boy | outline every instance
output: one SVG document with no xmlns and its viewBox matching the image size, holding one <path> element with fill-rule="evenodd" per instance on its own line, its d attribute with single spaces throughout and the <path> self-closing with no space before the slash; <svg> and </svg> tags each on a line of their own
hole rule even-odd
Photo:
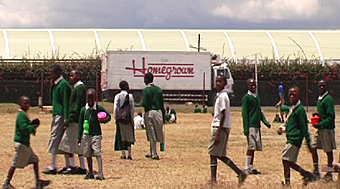
<svg viewBox="0 0 340 189">
<path fill-rule="evenodd" d="M 51 98 L 53 107 L 52 111 L 53 119 L 52 117 L 51 130 L 50 137 L 48 145 L 48 151 L 52 156 L 51 160 L 51 165 L 46 168 L 42 173 L 49 174 L 57 174 L 56 157 L 59 152 L 58 147 L 59 149 L 60 142 L 64 133 L 64 123 L 68 117 L 69 105 L 69 99 L 71 91 L 71 87 L 61 74 L 62 70 L 60 66 L 55 64 L 55 65 L 51 66 L 50 70 L 51 84 Z M 69 166 L 69 156 L 64 153 L 66 165 Z M 64 167 L 60 172 L 66 171 L 67 167 Z"/>
<path fill-rule="evenodd" d="M 145 129 L 144 122 L 144 118 L 143 120 L 142 114 L 140 111 L 134 119 L 134 126 L 136 130 L 140 130 Z"/>
<path fill-rule="evenodd" d="M 175 110 L 175 109 L 172 108 L 171 110 L 169 107 L 170 106 L 167 106 L 165 112 L 165 119 L 166 123 L 176 123 L 177 121 L 177 114 Z"/>
<path fill-rule="evenodd" d="M 217 89 L 216 99 L 214 103 L 214 113 L 212 123 L 212 137 L 210 141 L 210 145 L 208 149 L 208 153 L 210 154 L 211 178 L 211 184 L 217 183 L 217 159 L 219 159 L 230 167 L 238 176 L 238 186 L 241 187 L 245 180 L 248 174 L 246 171 L 242 171 L 236 166 L 232 160 L 227 157 L 227 148 L 228 140 L 231 128 L 231 121 L 230 104 L 228 95 L 225 87 L 227 83 L 226 77 L 222 75 L 218 75 L 216 79 L 216 91 Z"/>
<path fill-rule="evenodd" d="M 122 107 L 127 96 L 127 94 L 129 99 L 128 103 L 129 102 L 128 106 L 129 106 L 130 119 L 129 123 L 124 123 L 117 121 L 116 122 L 117 127 L 116 132 L 116 139 L 115 144 L 121 143 L 120 144 L 122 145 L 117 146 L 117 150 L 121 150 L 122 154 L 120 159 L 127 159 L 132 160 L 132 156 L 131 145 L 134 143 L 135 139 L 134 126 L 134 122 L 133 117 L 135 108 L 134 103 L 133 95 L 128 93 L 129 87 L 129 83 L 123 80 L 119 84 L 119 86 L 121 90 L 121 92 L 116 95 L 114 99 L 114 108 L 113 112 L 114 112 L 116 116 L 116 110 Z M 128 156 L 126 157 L 125 151 L 128 150 Z"/>
<path fill-rule="evenodd" d="M 247 170 L 249 174 L 261 174 L 261 172 L 256 170 L 254 166 L 254 151 L 262 151 L 262 144 L 261 133 L 260 126 L 261 128 L 260 120 L 269 128 L 271 127 L 270 123 L 266 119 L 264 115 L 261 110 L 260 101 L 259 97 L 256 94 L 256 81 L 253 79 L 248 79 L 247 82 L 248 89 L 248 93 L 243 97 L 242 102 L 242 116 L 243 120 L 244 134 L 247 138 L 248 146 L 246 161 L 246 165 L 245 169 Z"/>
<path fill-rule="evenodd" d="M 40 122 L 39 119 L 35 119 L 31 122 L 27 113 L 27 112 L 30 107 L 30 99 L 26 96 L 21 96 L 19 100 L 20 109 L 19 110 L 16 121 L 15 135 L 14 139 L 15 145 L 15 155 L 13 161 L 13 163 L 10 168 L 8 172 L 7 178 L 2 188 L 7 189 L 14 188 L 10 183 L 11 180 L 16 168 L 24 168 L 29 164 L 33 164 L 34 171 L 36 183 L 36 188 L 42 188 L 50 184 L 50 180 L 39 180 L 39 170 L 38 165 L 39 159 L 33 151 L 30 146 L 30 134 L 35 135 L 37 127 L 38 127 Z"/>
<path fill-rule="evenodd" d="M 147 86 L 143 89 L 142 96 L 142 105 L 145 111 L 145 121 L 147 137 L 147 140 L 150 141 L 150 150 L 146 157 L 154 160 L 158 160 L 160 159 L 157 153 L 157 147 L 156 149 L 157 142 L 164 143 L 164 132 L 163 125 L 165 117 L 164 116 L 165 114 L 163 96 L 163 92 L 161 88 L 153 84 L 153 80 L 154 78 L 152 73 L 148 73 L 144 75 L 144 82 Z"/>
<path fill-rule="evenodd" d="M 334 128 L 335 130 L 335 118 L 334 101 L 328 91 L 328 86 L 325 80 L 320 80 L 318 83 L 318 87 L 320 95 L 317 102 L 317 113 L 321 119 L 320 123 L 312 125 L 317 129 L 317 133 L 315 135 L 315 139 L 312 145 L 314 150 L 313 157 L 314 169 L 314 173 L 318 176 L 320 176 L 319 172 L 318 163 L 318 158 L 317 149 L 323 149 L 327 156 L 327 166 L 332 169 L 333 165 L 333 149 L 336 149 L 335 133 Z M 328 181 L 333 181 L 332 174 L 331 172 L 327 172 L 323 179 L 323 180 Z"/>
<path fill-rule="evenodd" d="M 289 187 L 290 185 L 290 168 L 291 168 L 299 172 L 303 177 L 305 187 L 308 183 L 316 180 L 316 176 L 310 172 L 303 169 L 303 168 L 296 164 L 297 159 L 299 151 L 301 147 L 302 142 L 305 137 L 307 145 L 312 154 L 312 150 L 310 142 L 310 138 L 307 124 L 308 122 L 305 110 L 303 106 L 300 101 L 300 89 L 296 86 L 291 88 L 290 87 L 288 96 L 290 101 L 292 105 L 290 112 L 285 123 L 281 125 L 278 131 L 279 134 L 282 134 L 282 132 L 286 132 L 287 143 L 283 151 L 282 158 L 283 162 L 285 182 L 282 182 L 283 185 Z"/>
<path fill-rule="evenodd" d="M 62 171 L 61 174 L 86 174 L 86 170 L 84 162 L 84 158 L 82 152 L 81 145 L 77 145 L 78 124 L 80 109 L 85 106 L 86 102 L 86 89 L 84 84 L 81 80 L 81 72 L 78 70 L 71 70 L 70 75 L 69 82 L 72 87 L 72 89 L 69 101 L 69 114 L 64 123 L 64 134 L 59 145 L 59 149 L 68 155 L 69 165 L 65 171 Z M 77 153 L 78 155 L 80 167 L 77 169 L 75 159 L 73 154 Z"/>
<path fill-rule="evenodd" d="M 92 160 L 92 156 L 95 156 L 97 160 L 99 170 L 96 179 L 100 180 L 104 180 L 102 160 L 101 153 L 101 146 L 102 134 L 101 130 L 100 123 L 108 123 L 111 119 L 111 115 L 101 106 L 96 104 L 95 100 L 96 98 L 96 93 L 94 89 L 87 89 L 87 103 L 80 111 L 79 119 L 78 124 L 79 124 L 78 135 L 78 144 L 81 144 L 81 139 L 84 144 L 83 154 L 87 159 L 88 166 L 89 172 L 86 174 L 85 179 L 94 179 L 94 176 Z M 106 119 L 98 119 L 96 115 L 100 112 L 105 112 L 107 116 Z M 85 119 L 89 125 L 88 134 L 83 134 L 84 130 L 84 123 Z"/>
</svg>

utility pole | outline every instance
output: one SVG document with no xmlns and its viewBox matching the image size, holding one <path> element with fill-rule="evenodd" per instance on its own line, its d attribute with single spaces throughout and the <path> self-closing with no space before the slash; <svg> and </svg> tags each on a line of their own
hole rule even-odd
<svg viewBox="0 0 340 189">
<path fill-rule="evenodd" d="M 200 34 L 198 34 L 198 49 L 197 47 L 199 53 L 200 51 Z"/>
</svg>

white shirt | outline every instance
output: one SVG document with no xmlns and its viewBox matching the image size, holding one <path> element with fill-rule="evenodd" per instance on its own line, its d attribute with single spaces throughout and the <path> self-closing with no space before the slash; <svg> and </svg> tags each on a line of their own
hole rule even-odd
<svg viewBox="0 0 340 189">
<path fill-rule="evenodd" d="M 225 110 L 224 115 L 225 115 L 225 119 L 223 123 L 223 127 L 226 128 L 231 128 L 231 120 L 230 105 L 229 96 L 228 98 L 227 90 L 225 89 L 224 89 L 216 94 L 216 100 L 214 106 L 214 116 L 212 122 L 212 127 L 215 127 L 220 125 L 220 121 L 222 117 L 222 111 Z"/>
<path fill-rule="evenodd" d="M 142 125 L 144 125 L 144 121 L 143 117 L 142 117 L 139 115 L 137 115 L 134 119 L 134 128 L 137 129 L 143 129 Z"/>
<path fill-rule="evenodd" d="M 114 111 L 114 117 L 116 114 L 116 110 L 118 107 L 118 103 L 120 108 L 123 104 L 127 94 L 128 94 L 128 92 L 124 90 L 121 91 L 121 92 L 115 95 L 114 100 L 114 108 L 113 113 Z M 134 100 L 132 94 L 129 94 L 129 99 L 130 111 L 130 115 L 133 116 L 134 114 L 135 108 L 134 104 Z"/>
</svg>

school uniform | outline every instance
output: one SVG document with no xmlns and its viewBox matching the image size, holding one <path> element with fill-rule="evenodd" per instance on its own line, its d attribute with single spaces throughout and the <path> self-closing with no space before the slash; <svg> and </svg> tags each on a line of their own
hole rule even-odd
<svg viewBox="0 0 340 189">
<path fill-rule="evenodd" d="M 227 155 L 227 150 L 228 140 L 231 128 L 231 122 L 230 103 L 226 88 L 216 94 L 216 99 L 214 105 L 214 116 L 211 125 L 212 129 L 211 127 L 212 136 L 210 142 L 209 148 L 208 149 L 208 153 L 211 155 L 221 157 L 226 157 Z M 219 138 L 219 143 L 215 145 L 214 143 L 219 129 L 222 129 L 221 130 Z M 224 115 L 225 117 L 223 123 L 222 128 L 219 128 L 222 116 L 222 112 L 224 109 Z"/>
<path fill-rule="evenodd" d="M 78 124 L 79 124 L 78 133 L 78 140 L 81 139 L 84 144 L 84 146 L 83 153 L 86 158 L 88 158 L 92 156 L 101 156 L 101 147 L 102 133 L 100 123 L 98 120 L 97 115 L 100 112 L 104 112 L 108 115 L 104 123 L 108 123 L 111 119 L 111 115 L 101 106 L 95 103 L 92 108 L 88 106 L 88 104 L 85 105 L 80 111 L 79 119 Z M 84 129 L 83 126 L 84 120 L 88 120 L 89 124 L 89 135 L 83 134 Z"/>
<path fill-rule="evenodd" d="M 78 124 L 79 116 L 81 108 L 85 106 L 86 102 L 86 90 L 85 86 L 82 81 L 79 81 L 73 85 L 69 101 L 69 114 L 67 118 L 66 119 L 67 124 L 68 122 L 68 127 L 64 131 L 64 133 L 59 146 L 59 150 L 69 153 L 73 154 L 77 153 L 78 154 L 82 154 L 82 148 L 80 144 L 79 146 L 77 141 L 78 131 Z"/>
<path fill-rule="evenodd" d="M 15 155 L 13 159 L 12 166 L 16 168 L 23 168 L 28 165 L 31 164 L 37 163 L 39 160 L 37 156 L 33 151 L 30 146 L 30 136 L 31 134 L 35 135 L 36 129 L 32 126 L 28 116 L 26 112 L 19 110 L 16 121 L 15 136 L 14 135 L 15 149 Z"/>
<path fill-rule="evenodd" d="M 144 126 L 144 121 L 143 117 L 142 117 L 139 115 L 137 115 L 134 119 L 134 126 L 136 130 L 142 130 Z"/>
<path fill-rule="evenodd" d="M 146 128 L 147 139 L 148 141 L 152 140 L 156 142 L 164 142 L 163 120 L 163 117 L 165 114 L 163 97 L 163 93 L 161 89 L 157 86 L 152 83 L 150 83 L 143 89 L 142 96 L 142 106 L 144 107 L 145 111 L 144 117 Z"/>
<path fill-rule="evenodd" d="M 54 80 L 54 84 L 52 87 L 51 93 L 52 107 L 53 105 L 52 113 L 53 119 L 52 117 L 51 130 L 50 137 L 48 147 L 48 152 L 51 153 L 56 154 L 58 151 L 58 147 L 59 149 L 60 142 L 64 133 L 64 119 L 68 117 L 69 107 L 69 100 L 71 92 L 71 88 L 68 82 L 61 76 L 55 81 Z"/>
<path fill-rule="evenodd" d="M 318 129 L 314 137 L 314 141 L 312 145 L 312 146 L 317 148 L 318 149 L 322 149 L 327 153 L 331 151 L 336 148 L 335 131 L 334 132 L 335 126 L 335 118 L 334 101 L 333 99 L 327 91 L 322 95 L 318 97 L 317 108 L 317 112 L 321 119 L 320 123 L 317 124 Z"/>
<path fill-rule="evenodd" d="M 287 142 L 282 154 L 282 159 L 285 160 L 296 163 L 295 162 L 297 161 L 299 151 L 303 140 L 305 137 L 308 148 L 312 147 L 311 146 L 311 142 L 307 124 L 308 124 L 307 116 L 305 110 L 299 99 L 299 101 L 296 104 L 291 107 L 287 120 L 285 124 L 285 130 L 286 134 Z"/>
<path fill-rule="evenodd" d="M 134 100 L 132 94 L 128 94 L 128 92 L 124 90 L 123 90 L 115 96 L 114 101 L 114 111 L 116 116 L 116 110 L 121 107 L 124 103 L 126 97 L 129 95 L 129 99 L 130 115 L 130 123 L 120 123 L 116 122 L 117 126 L 117 128 L 119 128 L 120 133 L 121 141 L 124 142 L 124 141 L 132 143 L 135 141 L 134 126 L 134 122 L 133 118 L 135 109 L 134 102 Z"/>
<path fill-rule="evenodd" d="M 242 101 L 242 114 L 244 131 L 244 135 L 246 135 L 248 143 L 248 150 L 262 151 L 262 145 L 261 132 L 260 128 L 261 126 L 260 122 L 262 121 L 266 126 L 270 126 L 270 124 L 266 119 L 264 115 L 261 110 L 260 101 L 259 97 L 255 94 L 249 91 L 248 92 L 243 98 Z"/>
</svg>

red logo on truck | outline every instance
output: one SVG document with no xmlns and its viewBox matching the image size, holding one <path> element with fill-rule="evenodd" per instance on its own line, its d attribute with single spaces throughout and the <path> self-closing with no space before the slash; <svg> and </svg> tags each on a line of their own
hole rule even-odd
<svg viewBox="0 0 340 189">
<path fill-rule="evenodd" d="M 183 77 L 181 78 L 188 77 L 194 77 L 195 70 L 194 69 L 194 64 L 192 63 L 179 63 L 175 62 L 173 63 L 169 62 L 165 63 L 159 62 L 154 62 L 146 64 L 145 57 L 142 57 L 142 68 L 136 68 L 136 64 L 135 60 L 132 60 L 132 67 L 127 67 L 124 69 L 128 70 L 132 70 L 133 72 L 134 77 L 144 77 L 145 74 L 150 72 L 151 73 L 156 77 L 163 77 L 167 80 L 169 80 L 173 77 Z"/>
</svg>

